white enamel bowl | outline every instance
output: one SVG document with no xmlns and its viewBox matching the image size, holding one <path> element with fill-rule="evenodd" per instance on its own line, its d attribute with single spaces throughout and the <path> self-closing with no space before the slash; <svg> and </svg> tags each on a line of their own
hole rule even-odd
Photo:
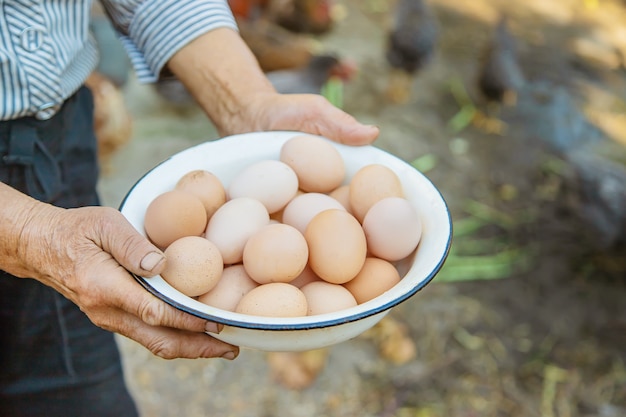
<svg viewBox="0 0 626 417">
<path fill-rule="evenodd" d="M 224 324 L 224 330 L 214 337 L 237 346 L 269 351 L 304 351 L 332 345 L 354 338 L 380 321 L 392 308 L 413 296 L 433 279 L 444 263 L 451 245 L 452 225 L 449 210 L 440 192 L 424 175 L 402 160 L 373 146 L 356 147 L 334 144 L 345 160 L 347 179 L 363 166 L 374 163 L 383 164 L 396 172 L 403 185 L 406 198 L 414 205 L 421 217 L 423 225 L 422 238 L 414 255 L 398 267 L 403 278 L 395 287 L 374 299 L 352 308 L 327 314 L 294 318 L 275 318 L 244 315 L 215 308 L 199 302 L 177 291 L 159 276 L 149 278 L 135 277 L 148 291 L 176 308 L 205 319 Z M 120 207 L 122 213 L 138 231 L 145 236 L 143 221 L 147 206 L 158 195 L 173 188 L 178 179 L 191 170 L 204 169 L 216 174 L 227 188 L 234 175 L 249 164 L 264 159 L 278 159 L 281 145 L 299 132 L 261 132 L 231 136 L 197 145 L 174 155 L 145 174 L 130 190 Z"/>
</svg>

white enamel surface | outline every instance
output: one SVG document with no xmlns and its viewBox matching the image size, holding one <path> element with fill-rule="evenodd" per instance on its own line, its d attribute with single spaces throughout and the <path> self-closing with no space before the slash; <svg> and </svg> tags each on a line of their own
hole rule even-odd
<svg viewBox="0 0 626 417">
<path fill-rule="evenodd" d="M 198 316 L 226 324 L 224 331 L 214 337 L 240 346 L 272 351 L 307 350 L 330 345 L 353 338 L 379 321 L 390 308 L 409 297 L 431 280 L 443 263 L 450 245 L 451 223 L 447 206 L 440 193 L 428 179 L 404 161 L 373 146 L 355 147 L 335 144 L 345 161 L 347 179 L 363 166 L 374 163 L 384 164 L 395 171 L 402 182 L 406 197 L 416 208 L 423 222 L 423 231 L 421 240 L 412 263 L 403 279 L 395 287 L 371 301 L 343 311 L 323 315 L 293 318 L 273 318 L 249 316 L 217 309 L 199 302 L 177 291 L 159 276 L 151 278 L 139 278 L 140 282 L 158 296 L 175 306 Z M 148 204 L 158 195 L 173 188 L 180 177 L 193 169 L 204 169 L 216 174 L 227 188 L 231 179 L 243 168 L 262 159 L 278 159 L 281 145 L 299 132 L 259 132 L 232 136 L 195 146 L 176 154 L 147 173 L 129 192 L 119 209 L 135 228 L 144 235 L 143 217 Z"/>
<path fill-rule="evenodd" d="M 316 349 L 329 346 L 349 340 L 359 335 L 380 321 L 390 310 L 384 311 L 357 321 L 338 325 L 304 330 L 286 330 L 282 331 L 274 330 L 249 329 L 231 326 L 225 326 L 220 334 L 212 336 L 237 346 L 242 346 L 267 351 L 302 351 Z"/>
</svg>

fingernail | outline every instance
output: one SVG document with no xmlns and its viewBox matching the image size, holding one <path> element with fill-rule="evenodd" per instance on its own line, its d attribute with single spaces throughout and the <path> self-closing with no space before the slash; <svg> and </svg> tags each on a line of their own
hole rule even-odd
<svg viewBox="0 0 626 417">
<path fill-rule="evenodd" d="M 237 354 L 236 353 L 232 351 L 227 351 L 229 352 L 224 353 L 221 357 L 228 360 L 234 360 L 237 356 Z"/>
<path fill-rule="evenodd" d="M 160 263 L 164 261 L 164 257 L 163 254 L 156 252 L 150 252 L 143 258 L 140 265 L 142 269 L 152 272 Z"/>
<path fill-rule="evenodd" d="M 223 328 L 223 324 L 208 321 L 205 326 L 205 331 L 211 333 L 219 334 L 222 330 Z"/>
</svg>

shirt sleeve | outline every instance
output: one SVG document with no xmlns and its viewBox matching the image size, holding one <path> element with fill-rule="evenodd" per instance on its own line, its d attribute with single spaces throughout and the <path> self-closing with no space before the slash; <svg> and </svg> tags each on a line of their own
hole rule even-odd
<svg viewBox="0 0 626 417">
<path fill-rule="evenodd" d="M 129 56 L 140 82 L 147 83 L 156 81 L 167 62 L 177 51 L 194 39 L 211 30 L 222 27 L 226 27 L 237 30 L 236 22 L 226 0 L 103 0 L 102 2 L 112 21 Z"/>
</svg>

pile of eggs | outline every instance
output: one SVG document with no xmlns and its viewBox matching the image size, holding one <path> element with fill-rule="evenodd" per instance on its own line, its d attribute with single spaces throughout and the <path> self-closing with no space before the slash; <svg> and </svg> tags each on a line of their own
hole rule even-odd
<svg viewBox="0 0 626 417">
<path fill-rule="evenodd" d="M 423 231 L 419 214 L 405 197 L 400 180 L 395 172 L 384 165 L 373 163 L 362 167 L 348 180 L 342 156 L 330 141 L 317 136 L 295 135 L 282 145 L 278 159 L 269 159 L 251 163 L 236 174 L 227 186 L 216 175 L 206 170 L 192 170 L 181 177 L 173 188 L 160 194 L 149 203 L 144 216 L 144 226 L 147 237 L 166 254 L 166 266 L 160 275 L 167 283 L 182 293 L 210 306 L 243 314 L 276 317 L 295 317 L 328 313 L 352 307 L 377 297 L 398 283 L 401 277 L 396 264 L 412 255 L 417 249 Z"/>
</svg>

